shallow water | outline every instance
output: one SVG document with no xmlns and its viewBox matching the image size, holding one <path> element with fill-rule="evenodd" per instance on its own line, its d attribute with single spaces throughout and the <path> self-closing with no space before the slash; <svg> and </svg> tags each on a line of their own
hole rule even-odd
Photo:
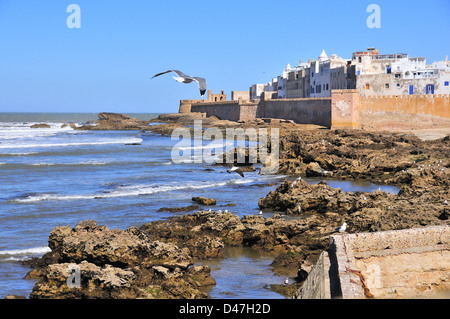
<svg viewBox="0 0 450 319">
<path fill-rule="evenodd" d="M 0 299 L 10 294 L 28 296 L 35 282 L 22 279 L 30 269 L 21 265 L 19 261 L 35 256 L 40 256 L 48 250 L 48 235 L 55 226 L 74 225 L 83 220 L 94 219 L 101 225 L 122 229 L 175 215 L 174 213 L 158 212 L 160 207 L 184 207 L 192 204 L 192 196 L 214 197 L 217 201 L 216 209 L 227 209 L 241 217 L 245 215 L 259 213 L 258 200 L 276 187 L 286 177 L 259 175 L 258 171 L 246 173 L 244 179 L 236 174 L 228 174 L 224 167 L 201 163 L 174 163 L 171 159 L 171 151 L 178 141 L 171 138 L 138 131 L 76 131 L 69 127 L 61 129 L 62 123 L 75 122 L 79 124 L 97 118 L 97 114 L 34 114 L 0 113 L 0 279 Z M 260 285 L 246 289 L 241 283 L 250 277 L 254 283 L 261 276 L 263 282 L 274 279 L 268 266 L 270 260 L 260 256 L 256 258 L 246 252 L 238 258 L 230 257 L 221 262 L 222 272 L 217 268 L 217 276 L 229 279 L 218 282 L 212 295 L 241 298 L 261 294 Z M 344 190 L 378 190 L 377 185 L 337 181 L 332 181 L 329 186 L 340 187 Z M 255 265 L 256 274 L 245 273 L 235 276 L 226 269 L 245 267 L 250 264 Z M 51 124 L 51 129 L 31 129 L 30 125 L 41 122 Z M 193 143 L 185 150 L 193 152 L 207 148 Z M 131 115 L 142 120 L 149 120 L 157 115 L 151 114 Z M 265 209 L 264 216 L 271 216 L 274 212 Z M 235 202 L 235 207 L 224 206 Z M 141 145 L 125 145 L 130 143 L 138 143 Z M 390 190 L 385 186 L 380 186 L 384 190 Z"/>
<path fill-rule="evenodd" d="M 206 261 L 198 264 L 204 264 L 210 266 L 211 270 L 211 275 L 216 281 L 216 285 L 207 291 L 212 299 L 283 299 L 283 296 L 270 290 L 270 285 L 277 284 L 283 284 L 286 278 L 274 274 L 270 265 L 273 260 L 273 256 L 259 252 L 254 249 L 242 247 L 231 247 L 224 249 L 224 259 L 220 260 Z"/>
</svg>

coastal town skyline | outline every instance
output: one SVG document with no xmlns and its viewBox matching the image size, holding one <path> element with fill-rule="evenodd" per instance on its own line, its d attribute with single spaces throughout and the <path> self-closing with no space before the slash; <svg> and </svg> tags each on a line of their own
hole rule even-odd
<svg viewBox="0 0 450 319">
<path fill-rule="evenodd" d="M 180 99 L 199 99 L 196 85 L 179 85 L 169 77 L 150 81 L 151 75 L 164 70 L 178 68 L 192 75 L 205 77 L 212 92 L 246 90 L 254 83 L 265 83 L 281 73 L 286 64 L 297 65 L 300 60 L 316 59 L 323 49 L 330 56 L 334 54 L 345 59 L 350 59 L 353 52 L 375 46 L 382 54 L 406 53 L 413 57 L 426 57 L 428 63 L 444 60 L 450 51 L 445 38 L 450 25 L 446 15 L 450 8 L 449 2 L 434 0 L 426 4 L 401 1 L 393 3 L 385 1 L 349 1 L 344 4 L 327 1 L 319 8 L 308 2 L 284 1 L 275 5 L 270 2 L 227 3 L 227 7 L 217 3 L 202 1 L 188 4 L 179 2 L 143 4 L 114 4 L 104 1 L 93 3 L 77 0 L 79 25 L 69 23 L 76 12 L 69 2 L 27 3 L 26 7 L 20 2 L 4 1 L 0 2 L 0 29 L 6 30 L 0 34 L 0 80 L 0 112 L 98 112 L 102 111 L 156 113 L 177 111 Z M 372 13 L 368 8 L 374 3 L 379 7 L 381 23 L 375 27 L 367 25 Z M 433 19 L 426 19 L 426 29 L 412 17 L 425 16 L 428 12 L 433 14 Z M 430 29 L 444 35 L 442 41 L 430 41 Z M 187 15 L 189 23 L 183 23 Z"/>
</svg>

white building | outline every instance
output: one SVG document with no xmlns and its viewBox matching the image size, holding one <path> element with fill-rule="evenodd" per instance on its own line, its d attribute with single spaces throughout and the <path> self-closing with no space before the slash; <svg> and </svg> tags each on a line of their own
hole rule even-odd
<svg viewBox="0 0 450 319">
<path fill-rule="evenodd" d="M 350 61 L 339 57 L 335 54 L 333 54 L 330 59 L 323 49 L 323 51 L 317 60 L 311 62 L 310 73 L 310 97 L 331 97 L 331 91 L 335 89 L 347 89 L 347 66 Z"/>
<path fill-rule="evenodd" d="M 450 64 L 447 57 L 444 61 L 436 62 L 428 66 L 424 57 L 410 57 L 405 53 L 380 55 L 377 50 L 370 47 L 367 51 L 353 53 L 352 62 L 354 73 L 348 76 L 356 78 L 353 82 L 354 88 L 359 89 L 361 95 L 403 95 L 426 94 L 450 94 Z"/>
</svg>

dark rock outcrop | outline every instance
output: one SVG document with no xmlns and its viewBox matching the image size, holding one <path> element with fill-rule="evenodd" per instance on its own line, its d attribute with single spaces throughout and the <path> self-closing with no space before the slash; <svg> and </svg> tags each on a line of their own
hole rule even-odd
<svg viewBox="0 0 450 319">
<path fill-rule="evenodd" d="M 125 230 L 115 229 L 111 230 L 105 226 L 98 226 L 96 222 L 92 220 L 79 222 L 72 230 L 69 226 L 57 227 L 49 234 L 49 247 L 53 250 L 42 257 L 39 262 L 34 262 L 31 266 L 38 267 L 29 273 L 28 278 L 39 278 L 31 293 L 30 298 L 148 298 L 208 298 L 206 294 L 198 290 L 199 287 L 214 284 L 214 280 L 210 277 L 210 271 L 208 267 L 190 269 L 193 264 L 189 248 L 179 248 L 174 244 L 151 239 L 135 227 Z M 78 269 L 80 276 L 79 287 L 69 287 L 67 280 L 71 274 L 68 270 L 74 267 Z"/>
<path fill-rule="evenodd" d="M 40 124 L 35 124 L 30 126 L 30 128 L 51 128 L 51 126 L 47 124 L 42 123 Z"/>
</svg>

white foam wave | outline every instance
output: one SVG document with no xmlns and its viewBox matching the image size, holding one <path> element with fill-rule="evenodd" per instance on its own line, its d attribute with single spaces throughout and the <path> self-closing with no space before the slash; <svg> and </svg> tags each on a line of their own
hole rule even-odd
<svg viewBox="0 0 450 319">
<path fill-rule="evenodd" d="M 233 149 L 234 143 L 228 142 L 223 142 L 225 143 L 209 144 L 204 145 L 184 146 L 174 147 L 174 150 L 194 150 L 213 149 L 223 149 L 228 147 L 231 151 L 232 147 Z"/>
<path fill-rule="evenodd" d="M 0 250 L 0 256 L 11 256 L 30 255 L 35 255 L 44 254 L 51 251 L 51 250 L 48 246 L 44 246 L 42 247 L 38 247 L 21 249 L 11 250 Z"/>
<path fill-rule="evenodd" d="M 58 194 L 44 194 L 32 195 L 25 198 L 16 198 L 13 202 L 28 203 L 49 200 L 58 200 L 62 201 L 67 200 L 75 200 L 98 199 L 108 198 L 127 197 L 149 195 L 162 192 L 168 192 L 189 189 L 198 189 L 218 187 L 226 186 L 227 184 L 231 185 L 236 184 L 245 184 L 255 182 L 251 179 L 240 180 L 238 179 L 230 179 L 232 180 L 217 182 L 206 182 L 202 183 L 196 182 L 192 182 L 184 184 L 177 183 L 173 183 L 165 185 L 144 185 L 122 186 L 110 192 L 105 193 L 87 194 L 62 195 Z"/>
<path fill-rule="evenodd" d="M 143 140 L 139 138 L 133 138 L 131 139 L 117 139 L 105 141 L 80 142 L 70 143 L 57 143 L 51 144 L 47 143 L 37 144 L 4 144 L 0 145 L 0 149 L 13 148 L 35 148 L 39 147 L 43 148 L 48 147 L 60 147 L 94 145 L 103 145 L 116 144 L 139 143 L 143 141 Z"/>
<path fill-rule="evenodd" d="M 83 165 L 107 165 L 113 163 L 112 161 L 85 161 L 87 162 L 83 162 L 65 163 L 48 163 L 44 162 L 40 163 L 35 163 L 29 165 L 36 166 L 56 166 L 54 165 L 63 166 Z"/>
<path fill-rule="evenodd" d="M 38 154 L 38 152 L 25 152 L 23 153 L 0 153 L 0 155 L 9 156 L 24 156 Z"/>
<path fill-rule="evenodd" d="M 50 126 L 50 128 L 31 128 L 30 126 L 40 123 L 32 123 L 23 124 L 13 123 L 3 123 L 0 126 L 0 140 L 22 139 L 25 138 L 46 137 L 54 135 L 63 132 L 75 131 L 69 126 L 64 128 L 60 128 L 63 123 L 48 123 Z"/>
</svg>

